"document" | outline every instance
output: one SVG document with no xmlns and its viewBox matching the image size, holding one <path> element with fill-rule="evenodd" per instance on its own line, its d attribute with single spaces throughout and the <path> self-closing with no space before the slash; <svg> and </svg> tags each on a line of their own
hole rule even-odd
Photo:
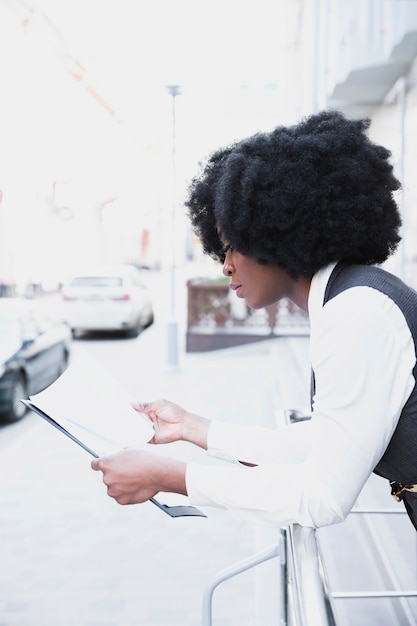
<svg viewBox="0 0 417 626">
<path fill-rule="evenodd" d="M 101 455 L 114 453 L 126 447 L 143 448 L 153 436 L 154 432 L 152 423 L 145 414 L 138 413 L 131 405 L 130 398 L 123 388 L 95 359 L 85 353 L 71 363 L 62 375 L 46 389 L 21 401 L 30 409 L 92 456 L 97 458 Z M 185 496 L 160 492 L 150 501 L 172 517 L 189 516 L 207 516 L 189 503 Z"/>
</svg>

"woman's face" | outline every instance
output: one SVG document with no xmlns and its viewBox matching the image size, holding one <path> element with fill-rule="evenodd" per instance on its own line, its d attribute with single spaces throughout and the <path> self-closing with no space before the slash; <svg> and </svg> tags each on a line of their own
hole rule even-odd
<svg viewBox="0 0 417 626">
<path fill-rule="evenodd" d="M 242 254 L 225 244 L 225 259 L 223 267 L 223 274 L 231 279 L 230 287 L 239 298 L 244 298 L 249 307 L 255 309 L 263 308 L 277 302 L 283 298 L 289 298 L 303 309 L 307 311 L 308 296 L 311 280 L 307 279 L 294 280 L 281 268 L 271 265 L 262 265 L 253 257 Z"/>
<path fill-rule="evenodd" d="M 256 309 L 262 308 L 276 302 L 283 297 L 290 297 L 290 293 L 294 282 L 285 271 L 278 267 L 270 265 L 262 265 L 258 263 L 256 259 L 250 256 L 244 255 L 233 249 L 226 246 L 226 250 L 225 261 L 223 267 L 223 274 L 231 278 L 230 288 L 235 291 L 237 297 L 245 299 L 249 307 Z"/>
</svg>

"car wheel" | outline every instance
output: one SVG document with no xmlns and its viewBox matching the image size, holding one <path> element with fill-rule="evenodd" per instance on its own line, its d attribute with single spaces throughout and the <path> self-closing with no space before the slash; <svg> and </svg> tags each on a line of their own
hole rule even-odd
<svg viewBox="0 0 417 626">
<path fill-rule="evenodd" d="M 9 410 L 2 416 L 3 420 L 10 422 L 15 422 L 23 418 L 27 410 L 24 404 L 19 400 L 27 398 L 27 386 L 25 378 L 23 374 L 20 372 L 15 375 L 12 385 Z"/>
<path fill-rule="evenodd" d="M 146 329 L 150 327 L 154 322 L 154 315 L 152 312 L 150 315 L 143 325 L 143 329 Z"/>
<path fill-rule="evenodd" d="M 134 326 L 130 328 L 126 331 L 125 336 L 128 338 L 134 338 L 138 337 L 141 331 L 141 327 L 140 322 L 139 322 L 134 325 Z"/>
</svg>

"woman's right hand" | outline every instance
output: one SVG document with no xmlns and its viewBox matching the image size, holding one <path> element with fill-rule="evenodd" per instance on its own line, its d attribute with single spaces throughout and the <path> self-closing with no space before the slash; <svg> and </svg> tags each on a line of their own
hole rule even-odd
<svg viewBox="0 0 417 626">
<path fill-rule="evenodd" d="M 144 413 L 152 422 L 154 427 L 155 433 L 149 443 L 160 444 L 174 442 L 182 439 L 183 424 L 186 412 L 183 408 L 167 400 L 163 399 L 148 403 L 133 403 L 132 406 L 136 411 Z"/>
<path fill-rule="evenodd" d="M 144 413 L 153 422 L 155 433 L 149 443 L 154 444 L 160 444 L 169 443 L 181 440 L 187 441 L 195 444 L 207 450 L 207 437 L 210 421 L 206 419 L 190 413 L 178 405 L 164 399 L 160 399 L 149 403 L 133 403 L 132 406 L 136 411 Z"/>
</svg>

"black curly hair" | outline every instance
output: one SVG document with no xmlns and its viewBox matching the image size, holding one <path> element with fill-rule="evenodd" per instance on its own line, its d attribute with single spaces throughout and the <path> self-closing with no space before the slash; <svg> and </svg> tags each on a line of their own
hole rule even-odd
<svg viewBox="0 0 417 626">
<path fill-rule="evenodd" d="M 303 119 L 299 124 L 287 127 L 281 126 L 269 133 L 259 133 L 213 153 L 201 166 L 200 173 L 192 180 L 185 204 L 194 230 L 201 240 L 204 251 L 220 262 L 224 262 L 224 248 L 216 230 L 220 228 L 222 239 L 241 253 L 256 258 L 259 263 L 280 265 L 293 279 L 312 275 L 330 262 L 339 261 L 364 264 L 383 263 L 396 249 L 400 240 L 401 217 L 392 192 L 401 188 L 389 160 L 391 151 L 370 141 L 366 134 L 370 119 L 350 120 L 337 111 L 324 111 Z"/>
</svg>

